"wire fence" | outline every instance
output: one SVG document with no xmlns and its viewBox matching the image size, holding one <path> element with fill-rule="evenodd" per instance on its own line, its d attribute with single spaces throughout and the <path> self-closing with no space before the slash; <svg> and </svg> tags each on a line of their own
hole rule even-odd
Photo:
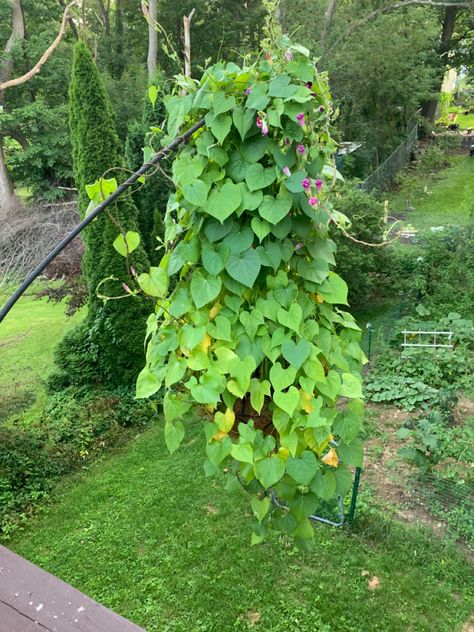
<svg viewBox="0 0 474 632">
<path fill-rule="evenodd" d="M 409 121 L 407 125 L 407 134 L 406 138 L 376 170 L 361 183 L 360 188 L 367 192 L 374 190 L 382 191 L 386 190 L 393 181 L 396 176 L 409 162 L 413 149 L 417 142 L 418 136 L 419 121 L 417 112 Z"/>
</svg>

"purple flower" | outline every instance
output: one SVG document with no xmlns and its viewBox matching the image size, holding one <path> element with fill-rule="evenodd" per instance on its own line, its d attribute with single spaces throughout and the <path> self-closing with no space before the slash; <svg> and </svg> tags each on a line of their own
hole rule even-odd
<svg viewBox="0 0 474 632">
<path fill-rule="evenodd" d="M 313 84 L 312 83 L 310 80 L 309 82 L 305 82 L 307 83 L 305 84 L 308 89 L 311 89 Z"/>
<path fill-rule="evenodd" d="M 252 90 L 250 87 L 247 87 L 245 91 L 246 96 L 247 95 L 251 95 L 250 94 Z"/>
<path fill-rule="evenodd" d="M 312 206 L 316 206 L 318 203 L 318 198 L 316 197 L 311 197 L 308 201 L 308 203 Z"/>
<path fill-rule="evenodd" d="M 269 129 L 267 124 L 265 120 L 262 120 L 261 131 L 262 135 L 264 136 L 268 135 Z"/>
<path fill-rule="evenodd" d="M 291 142 L 289 138 L 285 138 L 284 142 L 287 146 L 291 144 Z"/>
<path fill-rule="evenodd" d="M 287 49 L 285 53 L 285 59 L 289 62 L 293 59 L 293 55 L 291 51 L 292 50 Z"/>
<path fill-rule="evenodd" d="M 298 113 L 296 116 L 296 120 L 299 122 L 302 127 L 304 127 L 305 123 L 304 113 Z"/>
<path fill-rule="evenodd" d="M 325 112 L 325 107 L 321 105 L 320 107 L 319 105 L 319 112 L 321 113 Z"/>
<path fill-rule="evenodd" d="M 301 144 L 299 144 L 297 148 L 297 150 L 300 154 L 304 154 L 306 150 L 306 149 L 305 145 Z"/>
<path fill-rule="evenodd" d="M 323 181 L 319 179 L 316 179 L 315 182 L 315 186 L 318 192 L 320 192 L 323 186 Z"/>
<path fill-rule="evenodd" d="M 310 188 L 311 184 L 309 179 L 308 178 L 304 178 L 301 183 L 304 189 L 306 190 Z"/>
<path fill-rule="evenodd" d="M 291 176 L 291 172 L 288 166 L 285 166 L 282 170 L 282 171 L 287 177 Z"/>
</svg>

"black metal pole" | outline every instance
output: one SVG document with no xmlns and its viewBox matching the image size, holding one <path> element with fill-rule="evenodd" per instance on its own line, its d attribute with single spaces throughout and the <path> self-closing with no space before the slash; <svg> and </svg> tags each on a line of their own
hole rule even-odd
<svg viewBox="0 0 474 632">
<path fill-rule="evenodd" d="M 205 124 L 204 119 L 201 119 L 184 133 L 174 139 L 171 143 L 161 150 L 148 162 L 143 165 L 102 202 L 53 249 L 42 262 L 31 271 L 16 291 L 11 296 L 0 310 L 0 324 L 18 300 L 31 284 L 60 252 L 89 224 L 112 202 L 117 198 L 143 175 L 170 153 Z"/>
</svg>

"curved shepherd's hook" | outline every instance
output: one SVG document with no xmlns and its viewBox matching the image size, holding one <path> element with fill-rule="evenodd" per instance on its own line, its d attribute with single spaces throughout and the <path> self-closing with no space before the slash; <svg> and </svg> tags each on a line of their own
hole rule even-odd
<svg viewBox="0 0 474 632">
<path fill-rule="evenodd" d="M 161 150 L 148 162 L 144 164 L 135 172 L 110 195 L 102 202 L 79 224 L 60 242 L 56 246 L 47 256 L 35 269 L 31 271 L 16 291 L 11 296 L 0 310 L 0 324 L 18 300 L 31 284 L 43 271 L 56 256 L 89 224 L 112 202 L 116 199 L 128 188 L 138 180 L 138 179 L 190 137 L 205 124 L 204 119 L 201 119 L 184 133 L 174 139 L 171 143 Z"/>
</svg>

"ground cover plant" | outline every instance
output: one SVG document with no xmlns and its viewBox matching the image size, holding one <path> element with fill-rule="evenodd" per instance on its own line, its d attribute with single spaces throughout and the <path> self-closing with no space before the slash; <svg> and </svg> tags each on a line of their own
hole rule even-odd
<svg viewBox="0 0 474 632">
<path fill-rule="evenodd" d="M 362 446 L 358 438 L 362 410 L 360 330 L 351 315 L 336 305 L 347 305 L 347 285 L 333 270 L 335 246 L 328 233 L 329 224 L 346 225 L 348 220 L 331 206 L 329 192 L 337 173 L 332 162 L 335 145 L 329 134 L 331 106 L 325 75 L 319 74 L 306 49 L 290 42 L 269 17 L 263 53 L 256 62 L 243 66 L 220 63 L 207 69 L 200 82 L 181 77 L 176 90 L 188 93 L 166 97 L 168 140 L 174 138 L 183 124 L 205 117 L 206 129 L 185 145 L 173 162 L 173 178 L 177 191 L 170 199 L 165 220 L 165 252 L 159 265 L 137 278 L 142 291 L 159 299 L 147 327 L 147 364 L 137 379 L 137 397 L 151 396 L 164 385 L 165 440 L 172 453 L 185 439 L 185 420 L 193 402 L 206 407 L 209 419 L 203 424 L 207 439 L 205 468 L 209 476 L 229 467 L 252 494 L 254 543 L 261 541 L 272 527 L 293 535 L 303 546 L 313 540 L 313 529 L 308 518 L 322 501 L 347 493 L 353 480 L 349 467 L 362 464 Z M 284 510 L 271 503 L 270 497 L 275 492 L 286 506 Z"/>
</svg>

